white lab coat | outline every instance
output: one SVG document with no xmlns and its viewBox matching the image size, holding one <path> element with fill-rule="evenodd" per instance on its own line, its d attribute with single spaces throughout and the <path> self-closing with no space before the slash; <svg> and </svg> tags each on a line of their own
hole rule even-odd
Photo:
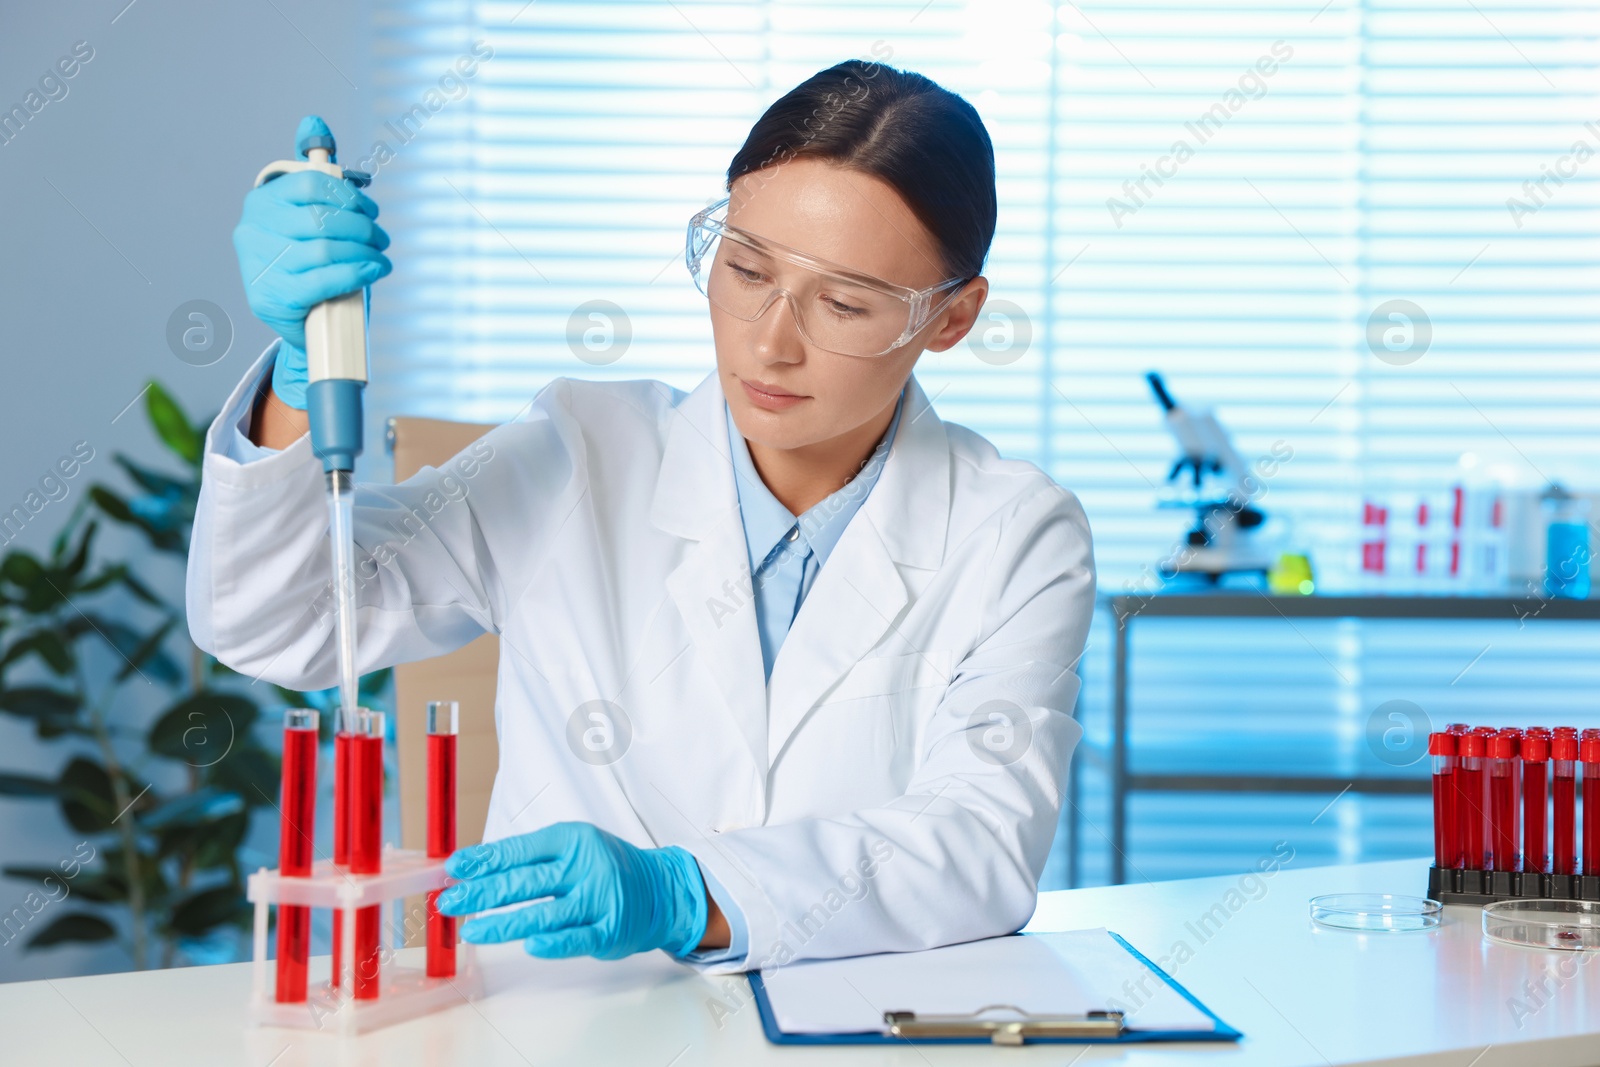
<svg viewBox="0 0 1600 1067">
<path fill-rule="evenodd" d="M 694 966 L 715 973 L 777 965 L 794 959 L 920 949 L 1015 931 L 1032 915 L 1080 727 L 1072 716 L 1095 586 L 1089 526 L 1077 498 L 1028 462 L 1001 458 L 985 438 L 936 416 L 913 376 L 897 437 L 880 478 L 814 581 L 765 684 L 718 374 L 711 372 L 688 394 L 657 381 L 552 380 L 523 412 L 440 469 L 426 468 L 401 484 L 359 484 L 354 495 L 358 566 L 358 659 L 361 672 L 449 652 L 486 631 L 501 635 L 496 718 L 501 751 L 485 836 L 492 841 L 562 820 L 587 820 L 641 847 L 681 845 L 731 893 L 749 925 L 747 959 Z M 324 477 L 306 436 L 278 454 L 240 465 L 221 448 L 271 366 L 275 344 L 256 361 L 209 430 L 188 572 L 187 611 L 194 643 L 242 673 L 301 690 L 336 685 Z"/>
</svg>

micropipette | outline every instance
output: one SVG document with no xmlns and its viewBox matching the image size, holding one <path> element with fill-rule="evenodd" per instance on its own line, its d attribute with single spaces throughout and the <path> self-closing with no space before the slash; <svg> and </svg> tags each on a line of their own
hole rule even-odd
<svg viewBox="0 0 1600 1067">
<path fill-rule="evenodd" d="M 367 380 L 366 290 L 358 290 L 313 306 L 305 321 L 308 374 L 307 398 L 312 450 L 323 462 L 327 482 L 332 550 L 331 556 L 340 683 L 340 714 L 336 720 L 337 731 L 351 729 L 345 720 L 359 704 L 356 661 L 353 505 L 353 466 L 362 449 L 362 390 Z M 296 152 L 305 159 L 272 162 L 257 175 L 256 185 L 293 171 L 316 170 L 360 187 L 371 183 L 368 175 L 336 165 L 336 143 L 331 134 L 310 133 L 297 138 Z"/>
</svg>

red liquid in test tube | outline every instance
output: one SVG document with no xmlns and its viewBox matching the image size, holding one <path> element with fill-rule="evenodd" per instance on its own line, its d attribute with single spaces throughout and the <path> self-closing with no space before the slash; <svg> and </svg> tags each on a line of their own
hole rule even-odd
<svg viewBox="0 0 1600 1067">
<path fill-rule="evenodd" d="M 456 701 L 440 701 L 427 704 L 427 855 L 431 858 L 447 858 L 456 848 L 458 705 Z M 456 917 L 439 914 L 436 904 L 440 889 L 427 894 L 426 972 L 429 977 L 453 977 L 456 973 Z"/>
<path fill-rule="evenodd" d="M 364 709 L 350 742 L 350 820 L 349 824 L 350 870 L 352 874 L 381 874 L 383 753 L 385 714 Z M 355 917 L 353 971 L 355 999 L 378 999 L 380 987 L 380 951 L 381 904 L 357 909 Z"/>
<path fill-rule="evenodd" d="M 1583 807 L 1583 843 L 1582 870 L 1585 875 L 1600 875 L 1600 731 L 1585 730 L 1580 742 L 1580 758 L 1583 764 L 1582 779 Z"/>
<path fill-rule="evenodd" d="M 1523 870 L 1528 871 L 1548 872 L 1550 868 L 1550 855 L 1547 844 L 1548 768 L 1550 733 L 1542 728 L 1530 728 L 1522 740 L 1523 782 L 1522 818 L 1523 822 Z"/>
<path fill-rule="evenodd" d="M 336 731 L 334 745 L 334 836 L 333 863 L 338 870 L 348 870 L 349 862 L 350 793 L 351 773 L 350 758 L 353 720 L 341 711 L 336 715 Z M 333 913 L 332 942 L 331 984 L 335 989 L 340 987 L 343 974 L 343 909 L 335 909 Z"/>
<path fill-rule="evenodd" d="M 1488 755 L 1490 783 L 1491 819 L 1491 856 L 1494 871 L 1514 871 L 1519 869 L 1518 854 L 1520 831 L 1518 816 L 1520 804 L 1519 755 L 1519 737 L 1514 730 L 1501 730 L 1489 739 Z"/>
<path fill-rule="evenodd" d="M 284 716 L 279 864 L 281 876 L 310 877 L 314 842 L 318 713 L 309 709 L 286 709 Z M 310 939 L 310 907 L 280 905 L 278 912 L 275 997 L 279 1003 L 304 1003 L 307 997 L 307 967 Z"/>
<path fill-rule="evenodd" d="M 1459 821 L 1459 838 L 1463 853 L 1464 867 L 1471 869 L 1487 869 L 1489 841 L 1487 831 L 1489 819 L 1488 782 L 1486 771 L 1486 741 L 1482 733 L 1472 732 L 1459 737 L 1459 757 L 1456 775 L 1458 786 L 1457 812 Z"/>
<path fill-rule="evenodd" d="M 1579 753 L 1579 741 L 1576 730 L 1566 727 L 1559 727 L 1554 730 L 1551 742 L 1552 818 L 1552 872 L 1568 875 L 1577 873 L 1576 804 L 1576 770 Z"/>
<path fill-rule="evenodd" d="M 1435 850 L 1435 866 L 1443 869 L 1460 866 L 1460 848 L 1457 835 L 1458 819 L 1456 814 L 1457 786 L 1455 778 L 1457 758 L 1457 737 L 1449 733 L 1441 732 L 1429 735 L 1429 751 L 1432 758 L 1433 774 L 1432 778 Z"/>
</svg>

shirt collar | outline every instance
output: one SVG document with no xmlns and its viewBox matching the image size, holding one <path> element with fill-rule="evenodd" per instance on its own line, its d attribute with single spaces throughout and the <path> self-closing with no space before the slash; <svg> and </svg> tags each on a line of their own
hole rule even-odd
<svg viewBox="0 0 1600 1067">
<path fill-rule="evenodd" d="M 725 418 L 735 475 L 735 482 L 745 531 L 751 574 L 755 575 L 777 545 L 799 522 L 800 536 L 816 556 L 819 567 L 824 564 L 848 524 L 877 481 L 893 443 L 902 412 L 906 391 L 903 387 L 888 429 L 856 475 L 844 486 L 810 508 L 798 519 L 775 497 L 760 478 L 724 398 Z"/>
</svg>

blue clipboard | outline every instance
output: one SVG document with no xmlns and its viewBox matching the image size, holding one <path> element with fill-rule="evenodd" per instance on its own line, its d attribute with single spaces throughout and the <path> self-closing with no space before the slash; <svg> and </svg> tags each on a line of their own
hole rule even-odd
<svg viewBox="0 0 1600 1067">
<path fill-rule="evenodd" d="M 759 971 L 749 971 L 747 975 L 766 1038 L 772 1043 L 787 1045 L 877 1044 L 993 1044 L 991 1038 L 985 1035 L 905 1038 L 880 1031 L 830 1033 L 787 1033 L 778 1027 L 765 984 Z M 1174 1031 L 1127 1029 L 1115 1037 L 1072 1036 L 1068 1037 L 1045 1036 L 1028 1038 L 1027 1043 L 1065 1043 L 1108 1044 L 1167 1041 L 1238 1041 L 1243 1034 L 1229 1026 L 1174 979 L 1115 932 L 1107 931 L 1114 940 L 1186 1000 L 1215 1023 L 1213 1031 Z"/>
</svg>

